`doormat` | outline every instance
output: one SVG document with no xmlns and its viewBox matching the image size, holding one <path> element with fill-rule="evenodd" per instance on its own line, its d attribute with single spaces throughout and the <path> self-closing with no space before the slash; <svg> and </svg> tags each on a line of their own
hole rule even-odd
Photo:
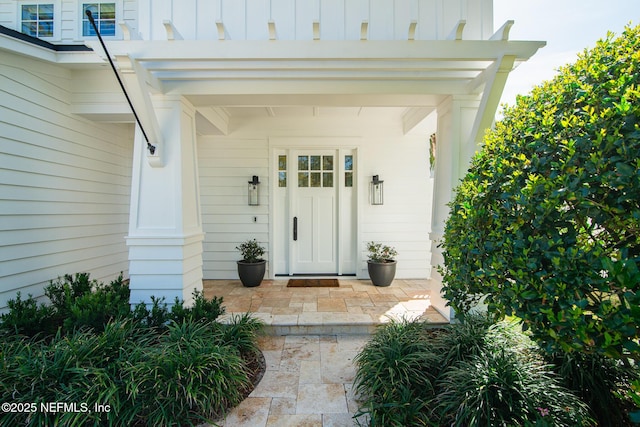
<svg viewBox="0 0 640 427">
<path fill-rule="evenodd" d="M 338 279 L 290 279 L 288 282 L 287 287 L 339 287 Z"/>
</svg>

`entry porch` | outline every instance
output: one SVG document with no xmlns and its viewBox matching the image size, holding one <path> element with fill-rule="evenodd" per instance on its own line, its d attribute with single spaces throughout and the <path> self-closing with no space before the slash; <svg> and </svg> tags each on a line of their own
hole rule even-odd
<svg viewBox="0 0 640 427">
<path fill-rule="evenodd" d="M 388 287 L 376 287 L 368 280 L 360 280 L 353 278 L 339 279 L 339 287 L 323 287 L 287 288 L 288 279 L 279 279 L 273 280 L 266 280 L 258 287 L 243 287 L 239 280 L 203 280 L 204 298 L 222 297 L 226 312 L 225 317 L 251 312 L 252 316 L 265 322 L 267 333 L 271 335 L 325 335 L 348 334 L 370 334 L 380 325 L 394 320 L 409 319 L 424 319 L 436 326 L 448 323 L 447 319 L 434 308 L 434 300 L 440 298 L 440 284 L 430 279 L 397 279 Z"/>
</svg>

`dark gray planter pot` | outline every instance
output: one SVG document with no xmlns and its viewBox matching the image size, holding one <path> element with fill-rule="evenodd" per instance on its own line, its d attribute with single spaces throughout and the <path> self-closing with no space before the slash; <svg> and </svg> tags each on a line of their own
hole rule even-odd
<svg viewBox="0 0 640 427">
<path fill-rule="evenodd" d="M 368 270 L 370 278 L 374 285 L 379 286 L 385 287 L 390 285 L 395 277 L 397 261 L 384 262 L 376 262 L 368 261 Z"/>
<path fill-rule="evenodd" d="M 253 263 L 241 261 L 237 261 L 238 270 L 238 274 L 240 279 L 242 283 L 245 287 L 254 287 L 259 286 L 263 279 L 265 274 L 266 268 L 266 260 L 264 260 Z"/>
</svg>

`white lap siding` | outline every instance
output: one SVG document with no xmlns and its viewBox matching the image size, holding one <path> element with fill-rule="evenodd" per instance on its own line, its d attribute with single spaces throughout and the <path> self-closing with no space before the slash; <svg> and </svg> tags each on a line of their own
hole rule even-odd
<svg viewBox="0 0 640 427">
<path fill-rule="evenodd" d="M 237 279 L 236 262 L 240 255 L 234 246 L 247 239 L 256 238 L 270 249 L 270 238 L 277 240 L 280 236 L 270 236 L 270 232 L 281 233 L 283 228 L 278 226 L 283 218 L 271 218 L 270 213 L 278 211 L 269 204 L 282 203 L 269 193 L 276 171 L 270 168 L 277 164 L 277 154 L 286 148 L 305 149 L 357 149 L 358 209 L 351 214 L 357 217 L 357 276 L 363 278 L 368 277 L 366 262 L 366 242 L 373 240 L 395 246 L 400 254 L 397 274 L 397 278 L 427 278 L 430 274 L 430 242 L 429 238 L 431 199 L 431 181 L 429 174 L 428 133 L 421 135 L 403 135 L 400 116 L 389 117 L 374 108 L 367 110 L 373 116 L 355 114 L 356 109 L 331 110 L 336 116 L 324 116 L 327 110 L 320 107 L 319 117 L 301 117 L 295 112 L 301 108 L 292 108 L 290 118 L 285 108 L 277 109 L 276 117 L 239 119 L 232 123 L 233 132 L 226 136 L 200 136 L 198 142 L 202 217 L 205 234 L 203 261 L 205 279 Z M 377 173 L 384 182 L 384 206 L 370 206 L 368 195 L 370 178 Z M 253 175 L 260 175 L 260 206 L 247 206 L 247 183 Z M 270 270 L 279 261 L 272 258 L 283 255 L 266 253 Z M 296 185 L 293 176 L 289 185 Z"/>
<path fill-rule="evenodd" d="M 127 234 L 131 175 L 133 127 L 129 124 L 112 124 L 96 123 L 70 113 L 70 91 L 74 83 L 72 72 L 48 63 L 41 62 L 0 51 L 0 309 L 5 309 L 7 300 L 15 297 L 17 292 L 41 297 L 43 287 L 51 280 L 68 273 L 89 272 L 96 280 L 107 281 L 128 270 L 127 251 L 124 238 Z"/>
</svg>

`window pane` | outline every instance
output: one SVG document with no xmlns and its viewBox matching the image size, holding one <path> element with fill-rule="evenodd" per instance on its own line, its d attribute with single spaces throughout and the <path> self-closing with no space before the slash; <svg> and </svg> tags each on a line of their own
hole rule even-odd
<svg viewBox="0 0 640 427">
<path fill-rule="evenodd" d="M 309 173 L 307 172 L 299 172 L 298 175 L 298 187 L 308 187 L 309 185 Z"/>
<path fill-rule="evenodd" d="M 35 37 L 37 37 L 37 23 L 33 22 L 29 23 L 23 23 L 22 26 L 22 33 Z"/>
<path fill-rule="evenodd" d="M 323 172 L 323 187 L 333 187 L 333 173 L 331 172 Z"/>
<path fill-rule="evenodd" d="M 313 170 L 321 170 L 321 166 L 320 161 L 321 156 L 311 156 L 310 169 Z"/>
<path fill-rule="evenodd" d="M 285 155 L 280 155 L 278 158 L 278 169 L 282 171 L 287 169 L 287 156 Z"/>
<path fill-rule="evenodd" d="M 115 20 L 116 16 L 115 15 L 115 3 L 104 3 L 100 5 L 100 19 Z"/>
<path fill-rule="evenodd" d="M 351 155 L 346 155 L 345 158 L 345 170 L 350 171 L 354 170 L 353 169 L 353 156 Z"/>
<path fill-rule="evenodd" d="M 298 156 L 298 170 L 308 170 L 309 168 L 309 160 L 308 156 Z"/>
<path fill-rule="evenodd" d="M 353 172 L 345 172 L 345 187 L 353 187 Z"/>
<path fill-rule="evenodd" d="M 315 172 L 311 173 L 311 187 L 321 187 L 321 173 L 319 172 Z"/>
<path fill-rule="evenodd" d="M 53 4 L 43 4 L 39 6 L 38 15 L 40 20 L 53 20 Z"/>
<path fill-rule="evenodd" d="M 92 26 L 88 20 L 84 20 L 83 23 L 83 36 L 95 36 L 96 34 Z"/>
<path fill-rule="evenodd" d="M 115 34 L 115 21 L 99 21 L 99 30 L 102 36 L 114 36 Z"/>
<path fill-rule="evenodd" d="M 40 22 L 38 28 L 38 36 L 41 37 L 52 37 L 53 35 L 53 22 Z"/>
<path fill-rule="evenodd" d="M 36 20 L 37 18 L 37 9 L 38 9 L 37 5 L 23 5 L 22 8 L 22 20 Z"/>
<path fill-rule="evenodd" d="M 83 7 L 83 17 L 86 17 L 86 10 L 90 10 L 94 19 L 99 19 L 99 8 L 98 4 L 84 4 Z"/>
<path fill-rule="evenodd" d="M 279 187 L 285 187 L 287 186 L 286 177 L 286 172 L 279 172 L 279 176 L 278 183 Z"/>
<path fill-rule="evenodd" d="M 323 170 L 333 170 L 333 156 L 323 156 Z"/>
</svg>

